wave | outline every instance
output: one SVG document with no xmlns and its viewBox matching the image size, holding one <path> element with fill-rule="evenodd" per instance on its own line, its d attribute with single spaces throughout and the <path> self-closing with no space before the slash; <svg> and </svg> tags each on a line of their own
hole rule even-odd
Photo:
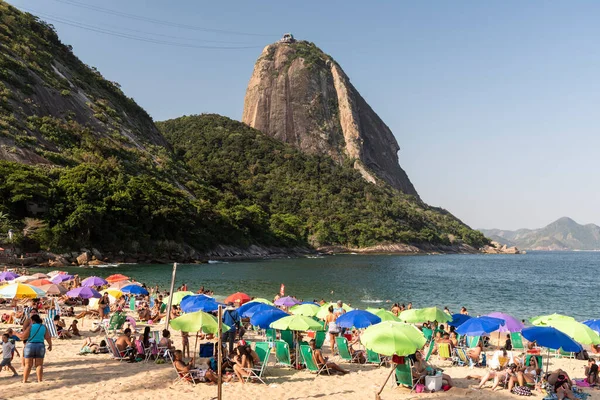
<svg viewBox="0 0 600 400">
<path fill-rule="evenodd" d="M 366 303 L 383 303 L 386 301 L 382 300 L 363 299 L 362 301 L 361 299 L 361 302 Z"/>
</svg>

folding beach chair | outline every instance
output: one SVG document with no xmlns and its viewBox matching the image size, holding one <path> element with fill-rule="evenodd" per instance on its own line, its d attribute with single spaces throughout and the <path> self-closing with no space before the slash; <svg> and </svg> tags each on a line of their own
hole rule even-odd
<svg viewBox="0 0 600 400">
<path fill-rule="evenodd" d="M 113 357 L 113 359 L 115 359 L 120 361 L 124 360 L 128 360 L 130 355 L 131 355 L 132 349 L 128 349 L 125 351 L 121 352 L 117 347 L 113 339 L 107 336 L 106 337 L 105 339 L 107 344 L 109 352 Z"/>
<path fill-rule="evenodd" d="M 315 334 L 315 345 L 317 349 L 321 349 L 325 341 L 327 332 L 323 331 L 316 331 Z"/>
<path fill-rule="evenodd" d="M 410 392 L 412 392 L 418 381 L 414 379 L 412 372 L 412 367 L 409 360 L 406 358 L 404 363 L 400 363 L 396 365 L 395 378 L 396 376 L 396 382 L 398 386 L 404 386 L 410 388 Z"/>
<path fill-rule="evenodd" d="M 424 362 L 428 362 L 433 352 L 433 350 L 435 347 L 435 342 L 433 341 L 431 341 L 429 345 L 429 347 L 426 355 L 424 360 L 426 361 Z"/>
<path fill-rule="evenodd" d="M 348 342 L 345 337 L 336 337 L 336 345 L 338 350 L 338 354 L 340 358 L 344 361 L 351 362 L 349 363 L 358 362 L 359 354 L 357 351 L 353 356 L 350 351 Z"/>
<path fill-rule="evenodd" d="M 49 333 L 52 338 L 58 338 L 59 336 L 53 318 L 47 316 L 44 320 L 44 324 L 46 327 Z"/>
<path fill-rule="evenodd" d="M 469 365 L 469 361 L 468 357 L 464 348 L 455 348 L 455 356 L 454 363 L 459 366 L 462 366 Z"/>
<path fill-rule="evenodd" d="M 279 340 L 274 342 L 275 353 L 277 361 L 275 365 L 289 367 L 293 367 L 291 362 L 291 358 L 288 343 Z"/>
<path fill-rule="evenodd" d="M 371 350 L 367 349 L 366 352 L 366 363 L 369 364 L 373 364 L 378 366 L 378 367 L 382 365 L 384 361 L 384 360 L 381 356 L 381 355 Z"/>
<path fill-rule="evenodd" d="M 512 332 L 511 334 L 510 332 L 511 341 L 513 350 L 524 350 L 525 348 L 522 339 L 522 337 L 520 332 Z"/>
<path fill-rule="evenodd" d="M 276 330 L 270 328 L 265 330 L 266 338 L 267 341 L 269 342 L 273 342 L 276 340 L 277 340 L 276 334 Z"/>
<path fill-rule="evenodd" d="M 116 334 L 117 331 L 122 328 L 126 320 L 126 315 L 123 313 L 115 312 L 110 318 L 107 324 L 101 324 L 104 329 L 106 333 L 106 335 L 110 335 L 110 331 L 112 331 Z"/>
<path fill-rule="evenodd" d="M 479 342 L 480 340 L 480 336 L 475 336 L 471 337 L 467 336 L 467 343 L 469 348 L 475 348 Z"/>
<path fill-rule="evenodd" d="M 301 345 L 300 348 L 302 358 L 304 363 L 306 367 L 309 372 L 314 373 L 318 376 L 320 374 L 324 372 L 330 375 L 330 372 L 326 364 L 319 367 L 314 360 L 313 353 L 311 347 L 307 345 Z"/>
<path fill-rule="evenodd" d="M 293 331 L 289 330 L 281 330 L 280 333 L 281 340 L 285 341 L 290 347 L 294 347 Z"/>
<path fill-rule="evenodd" d="M 265 372 L 268 362 L 270 351 L 270 346 L 268 342 L 257 342 L 255 345 L 255 350 L 260 360 L 260 365 L 256 365 L 252 368 L 243 369 L 250 373 L 246 378 L 246 383 L 252 379 L 258 379 L 261 383 L 266 384 L 266 383 L 263 379 L 265 376 Z"/>
<path fill-rule="evenodd" d="M 450 344 L 446 343 L 439 343 L 438 346 L 438 358 L 441 360 L 446 360 L 451 358 Z"/>
<path fill-rule="evenodd" d="M 152 354 L 152 350 L 150 346 L 146 348 L 140 340 L 135 340 L 135 344 L 138 355 L 142 356 L 144 357 L 144 361 L 147 362 L 150 358 Z"/>
<path fill-rule="evenodd" d="M 567 352 L 563 350 L 561 349 L 563 348 L 558 348 L 560 349 L 556 350 L 555 355 L 556 358 L 561 358 L 565 357 L 570 359 L 574 359 L 575 357 L 575 353 L 571 352 Z"/>
</svg>

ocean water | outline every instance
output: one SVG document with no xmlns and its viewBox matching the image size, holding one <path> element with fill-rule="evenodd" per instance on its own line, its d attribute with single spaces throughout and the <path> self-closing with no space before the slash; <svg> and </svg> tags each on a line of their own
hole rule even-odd
<svg viewBox="0 0 600 400">
<path fill-rule="evenodd" d="M 531 252 L 524 255 L 434 255 L 412 256 L 384 255 L 338 255 L 319 258 L 298 258 L 191 265 L 178 264 L 176 286 L 187 283 L 189 288 L 195 291 L 201 286 L 213 290 L 218 297 L 241 291 L 253 296 L 272 299 L 279 290 L 281 284 L 285 284 L 285 293 L 305 300 L 322 299 L 329 301 L 342 300 L 356 307 L 390 307 L 393 302 L 412 303 L 415 308 L 431 306 L 449 307 L 452 312 L 458 312 L 461 306 L 466 306 L 472 316 L 497 311 L 505 312 L 521 319 L 555 312 L 570 315 L 579 320 L 600 317 L 600 313 L 595 305 L 599 288 L 600 252 Z M 120 265 L 113 268 L 67 268 L 68 272 L 78 273 L 83 277 L 91 275 L 107 276 L 114 273 L 121 273 L 151 285 L 157 284 L 162 288 L 168 289 L 172 272 L 172 265 Z"/>
</svg>

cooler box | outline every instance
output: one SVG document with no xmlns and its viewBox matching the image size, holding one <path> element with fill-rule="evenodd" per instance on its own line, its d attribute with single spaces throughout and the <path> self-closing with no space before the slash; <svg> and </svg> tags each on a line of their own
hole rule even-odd
<svg viewBox="0 0 600 400">
<path fill-rule="evenodd" d="M 442 375 L 437 375 L 433 376 L 425 376 L 425 384 L 426 388 L 430 391 L 440 391 L 442 387 Z"/>
</svg>

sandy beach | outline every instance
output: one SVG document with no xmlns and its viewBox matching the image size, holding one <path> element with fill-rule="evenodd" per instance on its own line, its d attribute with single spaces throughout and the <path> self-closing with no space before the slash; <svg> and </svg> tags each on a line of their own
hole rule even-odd
<svg viewBox="0 0 600 400">
<path fill-rule="evenodd" d="M 78 355 L 85 337 L 92 337 L 98 343 L 104 335 L 91 333 L 92 321 L 87 318 L 79 323 L 83 337 L 62 340 L 53 339 L 53 351 L 46 353 L 43 383 L 37 383 L 33 373 L 29 384 L 21 384 L 21 377 L 13 378 L 9 371 L 1 371 L 0 376 L 0 399 L 74 399 L 81 396 L 87 399 L 196 399 L 211 399 L 217 396 L 217 386 L 202 383 L 195 386 L 187 383 L 173 384 L 176 374 L 171 364 L 156 364 L 152 361 L 133 363 L 115 361 L 109 354 Z M 275 358 L 271 353 L 267 374 L 267 385 L 256 383 L 242 384 L 238 382 L 223 384 L 223 399 L 288 399 L 375 399 L 375 393 L 388 375 L 390 368 L 355 364 L 342 363 L 343 367 L 352 371 L 346 376 L 316 376 L 306 371 L 298 371 L 274 366 Z M 451 366 L 448 361 L 439 361 L 433 356 L 433 364 L 442 367 L 454 380 L 456 386 L 447 392 L 415 394 L 404 388 L 397 388 L 391 378 L 382 394 L 382 399 L 442 398 L 447 399 L 493 399 L 518 398 L 505 390 L 491 392 L 489 382 L 487 389 L 475 390 L 469 387 L 477 382 L 465 379 L 468 374 L 484 374 L 484 368 L 470 369 L 466 367 Z M 585 361 L 550 357 L 550 369 L 562 368 L 573 378 L 582 378 Z M 179 332 L 171 331 L 174 342 L 179 349 L 181 341 Z M 21 376 L 22 370 L 19 358 L 15 356 L 13 364 Z M 0 329 L 4 332 L 8 327 L 19 328 L 14 325 L 2 325 Z M 598 398 L 594 390 L 588 389 L 593 398 Z M 163 328 L 163 324 L 152 326 L 154 330 Z M 17 348 L 22 355 L 22 343 L 18 343 Z M 326 343 L 323 352 L 328 355 L 329 349 Z M 541 395 L 537 393 L 532 397 L 542 399 Z M 250 336 L 250 341 L 261 340 Z M 69 324 L 73 318 L 65 318 Z"/>
</svg>

